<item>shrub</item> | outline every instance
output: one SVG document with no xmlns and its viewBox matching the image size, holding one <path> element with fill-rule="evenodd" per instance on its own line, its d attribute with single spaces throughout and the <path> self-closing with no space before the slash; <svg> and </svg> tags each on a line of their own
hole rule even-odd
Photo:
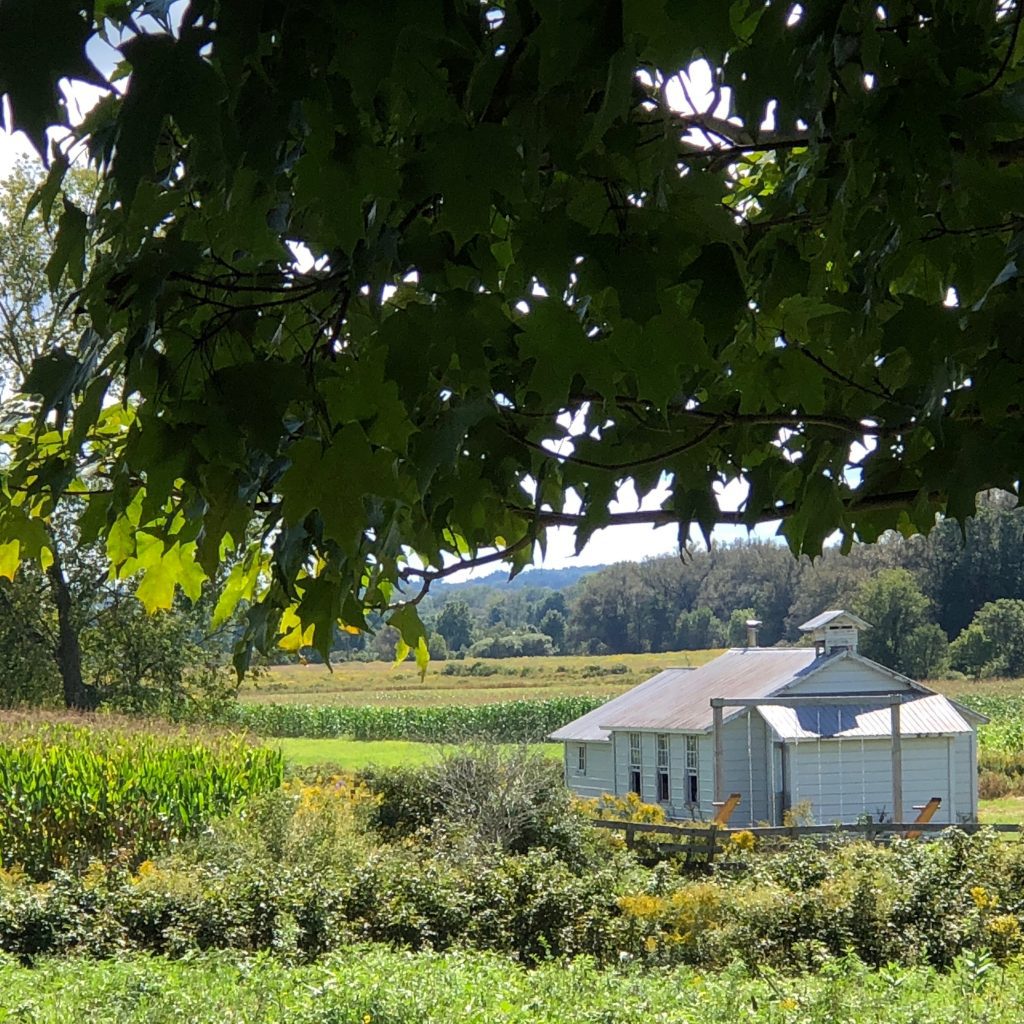
<svg viewBox="0 0 1024 1024">
<path fill-rule="evenodd" d="M 979 776 L 978 789 L 979 797 L 985 800 L 1002 798 L 1012 792 L 1012 785 L 1009 778 L 1001 772 L 989 771 L 982 771 Z"/>
<path fill-rule="evenodd" d="M 554 645 L 551 637 L 542 633 L 513 633 L 498 637 L 486 637 L 471 645 L 467 652 L 469 656 L 483 658 L 500 658 L 551 655 L 555 653 Z"/>
<path fill-rule="evenodd" d="M 433 765 L 396 770 L 371 767 L 359 773 L 357 778 L 378 800 L 372 821 L 385 837 L 395 839 L 427 832 L 448 856 L 472 856 L 478 851 L 502 851 L 520 854 L 538 846 L 554 850 L 576 864 L 584 860 L 588 836 L 582 816 L 575 812 L 571 796 L 563 784 L 559 765 L 523 747 L 505 750 L 487 744 L 450 752 Z"/>
</svg>

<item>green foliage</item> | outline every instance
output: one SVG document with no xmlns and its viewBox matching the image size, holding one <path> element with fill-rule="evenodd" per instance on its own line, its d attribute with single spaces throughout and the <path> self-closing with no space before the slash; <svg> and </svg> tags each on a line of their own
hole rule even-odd
<svg viewBox="0 0 1024 1024">
<path fill-rule="evenodd" d="M 396 772 L 369 768 L 356 775 L 379 799 L 376 823 L 390 837 L 408 836 L 425 829 L 433 829 L 436 841 L 450 848 L 453 856 L 496 850 L 522 854 L 537 846 L 552 850 L 568 861 L 580 864 L 584 861 L 583 822 L 570 808 L 570 796 L 563 783 L 561 765 L 523 746 L 507 749 L 489 743 L 450 751 L 432 765 Z"/>
<path fill-rule="evenodd" d="M 1018 677 L 1024 675 L 1024 600 L 1001 599 L 984 605 L 976 614 L 970 624 L 950 647 L 950 661 L 955 668 L 975 677 Z"/>
<path fill-rule="evenodd" d="M 516 853 L 482 833 L 469 837 L 463 810 L 448 802 L 444 785 L 421 775 L 405 806 L 395 803 L 401 784 L 383 792 L 382 805 L 400 813 L 390 842 L 377 830 L 366 832 L 379 798 L 345 782 L 295 788 L 251 802 L 241 816 L 214 823 L 172 857 L 141 863 L 133 874 L 93 864 L 83 875 L 62 875 L 43 886 L 13 872 L 0 873 L 0 951 L 24 958 L 78 952 L 107 956 L 139 951 L 180 957 L 215 948 L 272 953 L 299 960 L 323 956 L 362 938 L 410 950 L 463 948 L 495 951 L 531 964 L 585 955 L 606 966 L 632 960 L 658 967 L 686 964 L 720 970 L 739 961 L 751 968 L 792 972 L 840 966 L 851 953 L 869 966 L 926 965 L 955 971 L 966 954 L 1011 962 L 1024 948 L 1019 919 L 1019 888 L 1024 878 L 1021 846 L 989 836 L 948 835 L 933 843 L 899 842 L 889 848 L 838 842 L 824 850 L 803 841 L 751 852 L 732 844 L 733 870 L 698 877 L 668 862 L 646 869 L 604 833 L 591 833 L 582 817 L 563 811 L 556 831 L 540 830 Z M 424 825 L 411 833 L 418 812 Z M 434 800 L 426 816 L 424 795 Z"/>
<path fill-rule="evenodd" d="M 218 1024 L 233 1017 L 251 1024 L 276 1024 L 285 1019 L 296 1024 L 483 1024 L 534 1024 L 537 1020 L 579 1024 L 644 1020 L 722 1022 L 740 1019 L 760 1024 L 799 1019 L 804 1024 L 891 1024 L 983 1020 L 991 1024 L 1013 1024 L 1023 1016 L 1021 967 L 994 970 L 982 957 L 964 957 L 952 972 L 893 967 L 875 973 L 851 956 L 818 973 L 786 978 L 768 970 L 747 972 L 738 967 L 706 973 L 686 968 L 658 971 L 606 970 L 584 959 L 525 968 L 500 955 L 468 952 L 422 953 L 414 957 L 364 943 L 338 952 L 311 966 L 289 966 L 276 959 L 207 954 L 182 961 L 137 957 L 98 962 L 80 958 L 46 960 L 29 969 L 12 960 L 0 963 L 0 985 L 4 1006 L 16 1017 L 43 1024 L 59 1024 L 70 1017 L 84 1019 L 101 1007 L 107 1024 Z"/>
<path fill-rule="evenodd" d="M 706 650 L 726 646 L 726 627 L 719 618 L 706 606 L 701 606 L 691 611 L 680 612 L 676 625 L 677 634 L 676 642 L 681 650 Z"/>
<path fill-rule="evenodd" d="M 862 583 L 853 601 L 853 609 L 872 626 L 861 637 L 859 649 L 863 655 L 913 678 L 929 678 L 940 674 L 947 660 L 947 639 L 938 626 L 928 621 L 931 605 L 927 597 L 921 592 L 910 573 L 904 569 L 886 569 Z"/>
<path fill-rule="evenodd" d="M 392 707 L 279 704 L 236 704 L 225 708 L 217 717 L 223 724 L 240 727 L 264 736 L 349 737 L 358 740 L 415 740 L 440 743 L 455 743 L 475 738 L 512 742 L 538 742 L 567 722 L 599 706 L 607 698 L 579 697 L 561 697 L 535 700 L 519 700 L 470 706 L 424 707 Z"/>
<path fill-rule="evenodd" d="M 581 546 L 596 528 L 622 521 L 700 527 L 778 521 L 791 550 L 813 554 L 837 530 L 845 543 L 929 529 L 941 510 L 962 521 L 984 488 L 1018 486 L 1022 372 L 1013 355 L 1022 297 L 1017 255 L 1022 190 L 1019 7 L 964 0 L 929 6 L 853 2 L 821 9 L 737 0 L 707 3 L 681 17 L 668 4 L 532 3 L 490 9 L 474 1 L 407 3 L 385 20 L 368 7 L 303 0 L 244 13 L 222 0 L 196 0 L 172 20 L 166 3 L 51 4 L 44 30 L 27 3 L 14 0 L 0 14 L 0 83 L 6 120 L 43 147 L 49 122 L 71 118 L 58 83 L 96 78 L 85 48 L 94 34 L 121 39 L 121 82 L 61 137 L 41 202 L 53 203 L 74 152 L 84 152 L 102 174 L 95 213 L 62 200 L 49 280 L 75 286 L 87 329 L 78 345 L 45 354 L 25 386 L 35 397 L 7 436 L 0 538 L 5 560 L 34 554 L 21 535 L 86 467 L 111 486 L 91 490 L 82 516 L 93 536 L 107 537 L 116 566 L 141 572 L 150 606 L 167 606 L 176 582 L 192 592 L 232 547 L 263 563 L 262 538 L 273 538 L 272 571 L 255 573 L 237 665 L 281 639 L 329 653 L 337 623 L 364 630 L 368 611 L 393 619 L 410 648 L 423 638 L 412 589 L 495 547 L 514 571 L 524 567 L 550 527 L 573 527 Z M 665 485 L 659 507 L 617 514 L 608 509 L 624 481 L 642 497 Z M 749 486 L 741 510 L 721 510 L 718 492 L 734 481 Z M 748 599 L 768 625 L 777 617 Z"/>
<path fill-rule="evenodd" d="M 36 718 L 9 717 L 0 721 L 0 867 L 20 866 L 37 878 L 47 878 L 57 871 L 83 868 L 90 859 L 116 857 L 131 865 L 163 849 L 169 841 L 196 833 L 214 817 L 281 782 L 282 764 L 280 753 L 254 746 L 244 740 L 217 736 L 195 737 L 183 732 L 159 734 L 113 720 L 87 725 L 56 719 L 49 722 Z"/>
<path fill-rule="evenodd" d="M 474 643 L 467 651 L 468 656 L 476 658 L 500 658 L 550 655 L 554 653 L 554 645 L 551 637 L 540 633 L 511 633 L 498 637 L 485 637 Z"/>
<path fill-rule="evenodd" d="M 473 627 L 469 607 L 464 601 L 454 600 L 446 603 L 438 615 L 435 624 L 436 631 L 443 636 L 450 651 L 458 651 L 469 647 L 472 642 Z"/>
</svg>

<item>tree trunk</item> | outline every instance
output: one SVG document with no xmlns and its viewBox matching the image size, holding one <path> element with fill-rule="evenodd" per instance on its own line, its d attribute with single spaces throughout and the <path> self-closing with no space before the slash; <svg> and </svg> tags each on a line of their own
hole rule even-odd
<svg viewBox="0 0 1024 1024">
<path fill-rule="evenodd" d="M 56 543 L 51 545 L 54 560 L 46 572 L 52 591 L 58 617 L 58 641 L 54 651 L 62 681 L 65 707 L 75 710 L 94 710 L 97 704 L 95 689 L 86 685 L 83 679 L 81 652 L 78 634 L 72 617 L 72 595 L 65 576 Z"/>
</svg>

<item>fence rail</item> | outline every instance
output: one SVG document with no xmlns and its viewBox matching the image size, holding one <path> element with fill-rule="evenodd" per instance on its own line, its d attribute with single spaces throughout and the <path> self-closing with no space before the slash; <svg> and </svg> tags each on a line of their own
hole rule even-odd
<svg viewBox="0 0 1024 1024">
<path fill-rule="evenodd" d="M 592 819 L 590 823 L 596 827 L 625 833 L 627 846 L 634 847 L 638 835 L 670 837 L 668 841 L 655 841 L 650 844 L 663 854 L 686 854 L 687 863 L 710 863 L 720 850 L 722 840 L 741 831 L 763 839 L 792 839 L 812 837 L 820 841 L 839 836 L 856 837 L 876 842 L 885 842 L 896 836 L 915 838 L 921 834 L 936 834 L 951 830 L 972 834 L 985 830 L 1020 834 L 1023 826 L 1006 823 L 964 823 L 954 824 L 935 822 L 922 823 L 864 822 L 826 825 L 754 826 L 747 828 L 727 828 L 716 825 L 693 825 L 661 823 L 633 822 L 609 819 Z"/>
</svg>

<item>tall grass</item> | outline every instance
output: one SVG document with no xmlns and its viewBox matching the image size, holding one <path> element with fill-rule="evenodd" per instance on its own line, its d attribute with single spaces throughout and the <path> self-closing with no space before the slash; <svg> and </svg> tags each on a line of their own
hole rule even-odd
<svg viewBox="0 0 1024 1024">
<path fill-rule="evenodd" d="M 333 705 L 239 704 L 228 709 L 221 720 L 223 724 L 245 728 L 263 736 L 317 738 L 346 737 L 359 740 L 409 740 L 425 742 L 456 743 L 471 739 L 487 739 L 505 742 L 540 742 L 550 733 L 577 717 L 601 705 L 606 697 L 560 697 L 543 700 L 517 700 L 484 705 L 411 708 L 403 707 L 345 707 Z"/>
<path fill-rule="evenodd" d="M 171 840 L 193 834 L 209 821 L 251 796 L 280 785 L 283 768 L 281 752 L 255 746 L 243 738 L 209 732 L 198 735 L 180 731 L 155 731 L 144 724 L 110 717 L 86 724 L 69 716 L 0 716 L 0 866 L 19 865 L 35 878 L 48 878 L 54 871 L 81 868 L 91 859 L 118 856 L 131 864 L 151 855 Z"/>
<path fill-rule="evenodd" d="M 100 962 L 76 959 L 52 959 L 32 968 L 0 960 L 0 1020 L 61 1024 L 69 1020 L 101 1020 L 108 1024 L 221 1024 L 226 1021 L 268 1024 L 512 1024 L 620 1022 L 794 1024 L 875 1024 L 985 1021 L 989 1024 L 1016 1024 L 1024 1013 L 1024 972 L 1018 963 L 1002 971 L 983 957 L 965 957 L 946 974 L 927 968 L 892 968 L 872 973 L 853 957 L 832 965 L 825 971 L 783 978 L 768 970 L 753 975 L 738 968 L 706 973 L 683 968 L 670 971 L 602 970 L 586 960 L 550 964 L 530 971 L 497 955 L 459 953 L 406 955 L 371 946 L 357 946 L 312 966 L 292 967 L 268 957 L 254 961 L 211 954 L 180 962 L 138 957 Z"/>
</svg>

